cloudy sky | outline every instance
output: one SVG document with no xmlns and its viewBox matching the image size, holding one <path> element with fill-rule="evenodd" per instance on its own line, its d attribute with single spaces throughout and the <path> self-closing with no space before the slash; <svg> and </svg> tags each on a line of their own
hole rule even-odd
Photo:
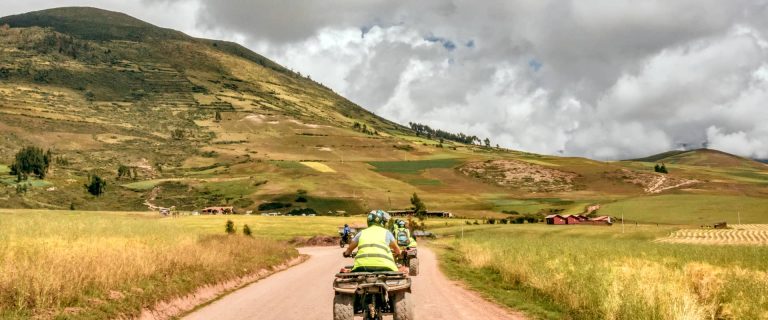
<svg viewBox="0 0 768 320">
<path fill-rule="evenodd" d="M 679 148 L 697 148 L 704 145 L 744 156 L 768 159 L 768 1 L 653 0 L 643 1 L 615 0 L 572 1 L 565 0 L 481 1 L 457 0 L 277 0 L 269 1 L 257 0 L 28 0 L 3 3 L 0 16 L 60 6 L 81 5 L 121 11 L 160 26 L 181 30 L 191 35 L 236 41 L 324 84 L 375 113 L 401 123 L 418 122 L 449 131 L 467 133 L 490 138 L 493 144 L 538 153 L 586 156 L 601 159 L 632 158 Z"/>
</svg>

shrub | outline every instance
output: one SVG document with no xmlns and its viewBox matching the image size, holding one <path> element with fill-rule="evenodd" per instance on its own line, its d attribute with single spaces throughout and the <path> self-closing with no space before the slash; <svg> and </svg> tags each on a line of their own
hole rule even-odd
<svg viewBox="0 0 768 320">
<path fill-rule="evenodd" d="M 250 237 L 252 236 L 252 232 L 250 228 L 246 223 L 243 227 L 243 234 Z"/>
<path fill-rule="evenodd" d="M 28 174 L 33 174 L 37 176 L 41 179 L 44 179 L 50 165 L 52 158 L 50 149 L 44 153 L 41 148 L 29 146 L 22 149 L 16 154 L 14 162 L 10 165 L 10 175 L 17 175 L 17 181 L 26 180 Z"/>
<path fill-rule="evenodd" d="M 285 214 L 288 215 L 292 216 L 299 215 L 304 215 L 315 214 L 316 216 L 317 212 L 314 209 L 310 208 L 297 208 L 293 209 Z"/>
<path fill-rule="evenodd" d="M 304 203 L 308 202 L 307 198 L 303 196 L 300 196 L 295 199 L 295 202 Z"/>
<path fill-rule="evenodd" d="M 94 174 L 94 175 L 89 176 L 89 182 L 85 186 L 86 190 L 91 194 L 95 196 L 99 196 L 104 193 L 106 188 L 107 182 L 99 176 Z"/>
<path fill-rule="evenodd" d="M 258 211 L 272 210 L 291 207 L 293 205 L 289 203 L 273 202 L 266 202 L 268 203 L 263 203 L 258 206 Z"/>
<path fill-rule="evenodd" d="M 234 224 L 234 222 L 230 220 L 227 220 L 225 227 L 225 232 L 228 234 L 233 234 L 236 232 Z"/>
</svg>

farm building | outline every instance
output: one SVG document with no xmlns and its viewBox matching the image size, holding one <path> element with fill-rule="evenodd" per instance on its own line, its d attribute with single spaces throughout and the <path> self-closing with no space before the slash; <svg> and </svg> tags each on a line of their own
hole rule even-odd
<svg viewBox="0 0 768 320">
<path fill-rule="evenodd" d="M 578 216 L 574 215 L 566 215 L 568 216 L 564 216 L 567 225 L 568 224 L 578 224 L 583 221 L 581 220 L 580 220 Z"/>
<path fill-rule="evenodd" d="M 201 213 L 204 214 L 210 214 L 214 215 L 221 214 L 235 214 L 234 207 L 229 206 L 227 207 L 209 207 L 202 209 Z"/>
<path fill-rule="evenodd" d="M 562 216 L 558 214 L 552 214 L 554 215 L 549 215 L 545 217 L 546 222 L 547 224 L 562 225 L 567 224 L 565 217 Z"/>
<path fill-rule="evenodd" d="M 575 224 L 598 225 L 612 225 L 612 221 L 611 217 L 607 216 L 602 216 L 593 218 L 589 218 L 585 216 L 581 215 L 565 215 L 553 214 L 545 217 L 547 224 L 558 225 Z"/>
<path fill-rule="evenodd" d="M 597 225 L 605 225 L 609 226 L 613 224 L 612 218 L 609 216 L 599 216 L 587 220 L 582 222 L 582 224 Z"/>
</svg>

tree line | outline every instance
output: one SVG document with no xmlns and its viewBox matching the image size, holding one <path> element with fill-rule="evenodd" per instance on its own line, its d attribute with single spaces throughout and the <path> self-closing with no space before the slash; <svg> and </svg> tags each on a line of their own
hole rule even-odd
<svg viewBox="0 0 768 320">
<path fill-rule="evenodd" d="M 437 138 L 438 139 L 443 139 L 457 142 L 465 144 L 471 144 L 480 143 L 482 140 L 476 136 L 472 135 L 467 135 L 463 133 L 459 133 L 457 134 L 448 132 L 438 129 L 437 130 L 433 129 L 427 125 L 416 123 L 409 122 L 410 128 L 415 132 L 417 136 L 423 136 L 429 139 Z M 485 140 L 487 146 L 490 146 L 490 141 L 487 137 Z"/>
</svg>

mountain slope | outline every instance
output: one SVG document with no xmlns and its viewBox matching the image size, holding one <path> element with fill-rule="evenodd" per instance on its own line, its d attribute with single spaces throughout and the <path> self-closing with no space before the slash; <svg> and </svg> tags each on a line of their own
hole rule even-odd
<svg viewBox="0 0 768 320">
<path fill-rule="evenodd" d="M 0 145 L 0 198 L 5 207 L 25 207 L 138 210 L 160 206 L 192 210 L 211 205 L 233 205 L 243 211 L 282 207 L 284 212 L 296 207 L 312 208 L 321 213 L 337 211 L 359 212 L 368 208 L 407 207 L 414 192 L 438 209 L 474 216 L 500 216 L 502 210 L 535 213 L 553 209 L 581 210 L 588 204 L 647 194 L 645 185 L 659 178 L 642 162 L 602 162 L 579 158 L 554 157 L 450 142 L 417 135 L 411 130 L 365 110 L 327 88 L 237 44 L 190 37 L 179 32 L 157 27 L 123 14 L 92 8 L 59 8 L 0 18 Z M 674 178 L 701 181 L 678 192 L 722 192 L 763 194 L 763 172 L 709 173 L 700 170 L 674 169 Z M 15 153 L 27 144 L 51 149 L 55 159 L 46 179 L 19 183 L 7 172 Z M 107 192 L 99 197 L 89 196 L 82 186 L 93 173 L 108 179 Z M 130 176 L 116 177 L 120 166 L 130 168 Z M 567 177 L 557 188 L 548 187 L 556 177 Z"/>
</svg>

